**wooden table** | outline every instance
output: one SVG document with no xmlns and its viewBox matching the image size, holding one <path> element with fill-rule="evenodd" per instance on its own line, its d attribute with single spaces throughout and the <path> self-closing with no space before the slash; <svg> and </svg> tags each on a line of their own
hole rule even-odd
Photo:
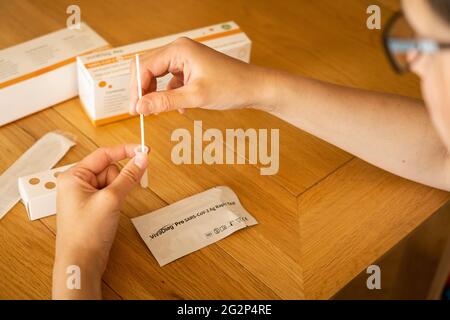
<svg viewBox="0 0 450 320">
<path fill-rule="evenodd" d="M 150 189 L 135 189 L 123 209 L 117 237 L 103 282 L 104 297 L 110 299 L 177 299 L 181 298 L 272 299 L 329 298 L 359 273 L 387 251 L 447 202 L 449 194 L 396 177 L 267 114 L 249 110 L 226 112 L 193 110 L 184 115 L 174 112 L 146 118 L 146 139 L 153 148 L 150 163 Z M 76 3 L 81 7 L 83 20 L 113 45 L 118 46 L 230 20 L 235 20 L 253 41 L 252 62 L 350 86 L 416 96 L 420 94 L 417 79 L 412 76 L 398 77 L 391 72 L 381 51 L 380 32 L 366 29 L 366 8 L 371 4 L 381 5 L 383 21 L 399 7 L 397 1 L 354 0 L 284 1 L 192 0 L 141 1 L 1 0 L 0 5 L 0 48 L 11 46 L 65 26 L 67 5 Z M 259 225 L 244 230 L 208 247 L 161 268 L 152 256 L 130 222 L 130 219 L 218 185 L 227 185 L 235 191 L 243 204 L 259 221 Z M 55 216 L 30 223 L 22 204 L 17 204 L 0 224 L 0 298 L 25 299 L 50 299 L 55 235 Z M 203 120 L 203 128 L 280 128 L 280 172 L 275 176 L 260 176 L 258 166 L 248 165 L 174 165 L 169 158 L 174 143 L 169 138 L 175 128 L 193 129 L 193 120 Z M 79 138 L 76 145 L 59 164 L 68 164 L 77 161 L 100 146 L 139 141 L 139 120 L 135 118 L 97 128 L 92 126 L 83 112 L 78 99 L 74 99 L 0 128 L 0 173 L 7 168 L 44 133 L 56 129 L 71 132 Z"/>
</svg>

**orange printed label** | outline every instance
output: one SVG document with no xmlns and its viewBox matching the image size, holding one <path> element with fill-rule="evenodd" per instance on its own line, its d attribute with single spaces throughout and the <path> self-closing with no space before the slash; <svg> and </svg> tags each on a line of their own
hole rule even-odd
<svg viewBox="0 0 450 320">
<path fill-rule="evenodd" d="M 89 69 L 101 66 L 115 63 L 122 60 L 129 60 L 133 58 L 137 54 L 144 54 L 152 49 L 143 50 L 142 51 L 125 54 L 122 56 L 115 57 L 97 61 L 95 62 L 85 64 L 85 68 Z M 230 30 L 219 33 L 203 36 L 192 39 L 199 42 L 203 42 L 231 35 L 237 34 L 243 32 L 239 28 L 238 29 Z"/>
<path fill-rule="evenodd" d="M 0 89 L 7 87 L 26 80 L 36 77 L 43 74 L 54 70 L 67 65 L 76 61 L 76 57 L 73 57 L 54 64 L 24 75 L 4 82 L 0 84 Z M 106 46 L 102 47 L 83 53 L 82 55 L 89 54 L 98 51 L 111 48 L 111 44 Z"/>
</svg>

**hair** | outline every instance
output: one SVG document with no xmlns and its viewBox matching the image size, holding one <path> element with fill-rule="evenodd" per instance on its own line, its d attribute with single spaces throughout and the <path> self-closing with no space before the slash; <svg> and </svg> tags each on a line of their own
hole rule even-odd
<svg viewBox="0 0 450 320">
<path fill-rule="evenodd" d="M 450 0 L 429 0 L 429 3 L 432 9 L 443 19 L 449 24 L 450 24 Z"/>
</svg>

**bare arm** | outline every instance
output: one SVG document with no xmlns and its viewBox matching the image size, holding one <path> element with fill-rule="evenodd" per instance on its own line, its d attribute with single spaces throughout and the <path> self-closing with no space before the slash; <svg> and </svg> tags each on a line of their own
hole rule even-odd
<svg viewBox="0 0 450 320">
<path fill-rule="evenodd" d="M 271 72 L 271 83 L 276 83 L 276 88 L 272 93 L 273 108 L 269 106 L 270 113 L 292 124 L 341 148 L 372 164 L 395 174 L 427 185 L 450 191 L 449 170 L 449 157 L 446 149 L 433 127 L 426 109 L 421 101 L 395 95 L 367 91 L 339 86 L 279 72 Z"/>
<path fill-rule="evenodd" d="M 449 166 L 449 158 L 446 149 L 435 132 L 423 103 L 417 100 L 393 95 L 371 92 L 338 86 L 286 73 L 249 65 L 228 57 L 189 39 L 180 39 L 169 45 L 153 50 L 144 57 L 141 63 L 141 76 L 143 80 L 144 98 L 138 102 L 135 75 L 131 77 L 131 91 L 130 112 L 148 114 L 195 106 L 208 109 L 225 109 L 240 108 L 251 105 L 268 112 L 379 167 L 398 175 L 431 186 L 450 191 Z M 165 92 L 156 92 L 152 90 L 156 78 L 169 72 L 175 75 Z"/>
</svg>

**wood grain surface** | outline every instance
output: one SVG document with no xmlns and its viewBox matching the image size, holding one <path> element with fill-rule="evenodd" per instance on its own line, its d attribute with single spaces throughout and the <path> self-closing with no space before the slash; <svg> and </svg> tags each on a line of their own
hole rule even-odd
<svg viewBox="0 0 450 320">
<path fill-rule="evenodd" d="M 329 299 L 365 268 L 384 254 L 448 201 L 449 194 L 399 178 L 374 167 L 331 145 L 265 113 L 249 110 L 220 112 L 191 110 L 184 115 L 173 112 L 145 118 L 146 139 L 151 147 L 149 189 L 134 189 L 124 206 L 117 236 L 103 281 L 103 291 L 105 299 Z M 412 76 L 398 77 L 391 72 L 382 51 L 379 32 L 366 29 L 366 8 L 373 3 L 381 5 L 383 21 L 398 8 L 398 1 L 334 0 L 303 1 L 293 0 L 204 1 L 188 0 L 144 1 L 0 0 L 0 49 L 4 48 L 65 27 L 67 5 L 80 5 L 82 19 L 114 46 L 118 46 L 231 20 L 236 21 L 252 40 L 252 63 L 284 70 L 336 83 L 367 89 L 420 97 L 418 81 Z M 157 263 L 132 225 L 130 219 L 218 185 L 227 185 L 235 191 L 244 206 L 258 220 L 258 224 L 161 268 Z M 51 278 L 56 228 L 56 216 L 32 222 L 28 220 L 24 207 L 19 202 L 0 223 L 0 299 L 48 299 L 51 295 Z M 73 99 L 0 128 L 0 173 L 7 168 L 28 148 L 47 131 L 62 130 L 77 135 L 77 144 L 58 165 L 76 162 L 98 147 L 139 141 L 139 120 L 134 118 L 100 127 L 93 127 L 84 113 L 78 99 Z M 169 139 L 173 129 L 184 128 L 193 131 L 194 120 L 203 120 L 203 128 L 263 128 L 280 130 L 280 172 L 274 176 L 261 176 L 258 165 L 174 165 L 169 156 L 174 143 Z M 2 112 L 15 106 L 2 106 Z"/>
</svg>

